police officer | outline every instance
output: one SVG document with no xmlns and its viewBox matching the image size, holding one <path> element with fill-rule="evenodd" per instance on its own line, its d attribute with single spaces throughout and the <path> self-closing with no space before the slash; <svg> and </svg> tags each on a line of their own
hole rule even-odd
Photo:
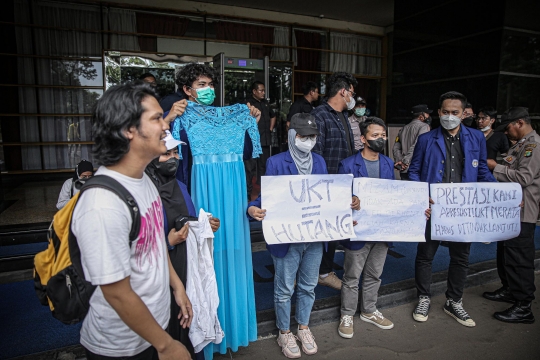
<svg viewBox="0 0 540 360">
<path fill-rule="evenodd" d="M 430 127 L 431 119 L 430 114 L 433 112 L 424 104 L 413 106 L 412 109 L 412 121 L 401 129 L 400 130 L 393 146 L 393 154 L 395 163 L 394 167 L 400 171 L 401 180 L 409 180 L 408 171 L 408 167 L 412 158 L 417 140 L 420 135 L 430 131 Z"/>
<path fill-rule="evenodd" d="M 497 263 L 498 273 L 502 283 L 502 287 L 492 292 L 486 292 L 482 295 L 488 300 L 513 303 L 512 307 L 500 312 L 495 312 L 494 316 L 497 320 L 514 323 L 533 323 L 535 319 L 531 309 L 531 302 L 535 299 L 534 268 L 535 249 L 534 234 L 539 213 L 540 193 L 540 136 L 533 130 L 527 109 L 522 107 L 515 107 L 508 110 L 505 115 L 506 119 L 494 130 L 506 133 L 509 139 L 517 142 L 510 149 L 502 164 L 497 164 L 495 160 L 489 159 L 488 166 L 493 172 L 494 177 L 500 182 L 517 182 L 522 186 L 524 207 L 521 213 L 521 230 L 518 237 L 497 244 Z"/>
</svg>

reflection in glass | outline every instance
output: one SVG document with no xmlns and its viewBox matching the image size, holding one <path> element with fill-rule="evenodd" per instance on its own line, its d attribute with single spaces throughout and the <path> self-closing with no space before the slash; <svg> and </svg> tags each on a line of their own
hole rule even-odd
<svg viewBox="0 0 540 360">
<path fill-rule="evenodd" d="M 158 54 L 147 54 L 111 51 L 107 51 L 105 55 L 106 88 L 123 83 L 137 80 L 145 73 L 150 73 L 156 78 L 157 86 L 156 91 L 159 97 L 163 97 L 176 91 L 175 77 L 180 68 L 186 64 L 192 62 L 207 63 L 211 61 L 211 57 L 201 57 Z"/>
<path fill-rule="evenodd" d="M 277 133 L 272 138 L 272 146 L 277 147 L 286 142 L 287 137 L 286 132 L 286 121 L 288 112 L 292 102 L 292 69 L 291 64 L 285 63 L 283 64 L 279 64 L 271 65 L 269 70 L 269 87 L 267 96 L 269 97 L 270 106 L 274 111 L 277 117 L 276 122 Z"/>
</svg>

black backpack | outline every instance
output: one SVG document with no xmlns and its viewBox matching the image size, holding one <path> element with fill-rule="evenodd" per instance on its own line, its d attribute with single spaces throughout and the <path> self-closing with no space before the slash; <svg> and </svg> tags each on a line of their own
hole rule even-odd
<svg viewBox="0 0 540 360">
<path fill-rule="evenodd" d="M 96 287 L 85 279 L 81 261 L 81 254 L 76 238 L 71 230 L 72 214 L 78 200 L 83 192 L 92 188 L 104 188 L 118 195 L 128 206 L 133 220 L 129 238 L 129 245 L 138 238 L 140 227 L 140 211 L 134 198 L 126 188 L 113 178 L 105 175 L 97 175 L 86 181 L 79 192 L 61 210 L 56 213 L 49 229 L 49 247 L 35 256 L 34 278 L 35 288 L 37 295 L 43 305 L 49 305 L 54 317 L 66 324 L 74 324 L 82 321 L 88 312 L 90 299 Z"/>
</svg>

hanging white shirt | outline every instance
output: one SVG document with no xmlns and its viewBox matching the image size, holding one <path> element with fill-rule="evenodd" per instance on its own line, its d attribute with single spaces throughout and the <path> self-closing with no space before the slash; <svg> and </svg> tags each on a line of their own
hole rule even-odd
<svg viewBox="0 0 540 360">
<path fill-rule="evenodd" d="M 200 209 L 199 218 L 198 222 L 193 221 L 189 223 L 189 230 L 188 237 L 186 241 L 187 251 L 187 265 L 188 263 L 186 293 L 193 307 L 193 318 L 189 333 L 189 337 L 196 353 L 202 351 L 206 345 L 212 342 L 218 345 L 222 341 L 224 334 L 219 322 L 217 312 L 219 301 L 216 279 L 212 256 L 213 250 L 213 241 L 214 235 L 209 222 L 209 214 Z"/>
</svg>

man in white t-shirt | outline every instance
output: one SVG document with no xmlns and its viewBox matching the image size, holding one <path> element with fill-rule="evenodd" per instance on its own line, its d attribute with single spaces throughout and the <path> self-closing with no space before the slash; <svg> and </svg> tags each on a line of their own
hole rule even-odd
<svg viewBox="0 0 540 360">
<path fill-rule="evenodd" d="M 138 205 L 141 217 L 139 236 L 130 246 L 129 240 L 132 218 L 127 205 L 116 195 L 110 191 L 97 188 L 89 189 L 82 194 L 73 212 L 72 229 L 78 241 L 85 278 L 97 287 L 90 301 L 90 308 L 81 328 L 81 344 L 85 347 L 88 360 L 117 358 L 128 359 L 189 359 L 190 355 L 183 345 L 170 337 L 166 331 L 170 314 L 170 299 L 169 285 L 173 288 L 176 301 L 180 307 L 179 321 L 183 327 L 189 327 L 193 314 L 184 286 L 171 266 L 164 237 L 162 203 L 156 188 L 144 171 L 150 161 L 166 151 L 164 139 L 168 125 L 163 119 L 161 109 L 153 91 L 148 85 L 125 84 L 113 87 L 106 91 L 98 102 L 93 115 L 94 149 L 94 160 L 102 165 L 95 174 L 110 176 L 120 182 L 134 197 Z"/>
</svg>

